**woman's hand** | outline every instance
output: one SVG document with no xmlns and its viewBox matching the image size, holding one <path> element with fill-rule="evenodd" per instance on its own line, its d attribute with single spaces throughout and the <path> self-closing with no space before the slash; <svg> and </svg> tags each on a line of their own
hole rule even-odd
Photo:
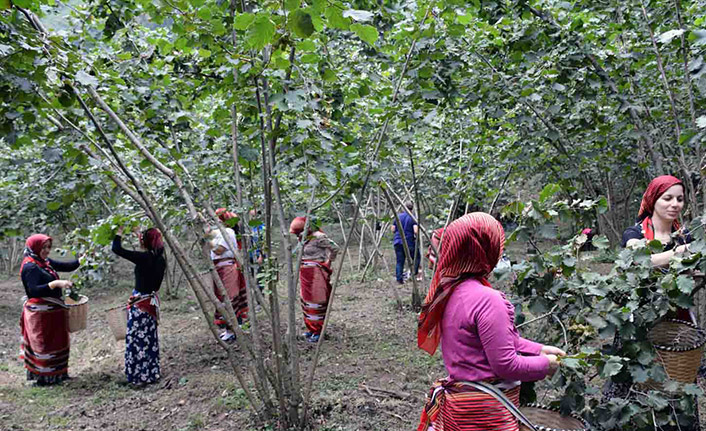
<svg viewBox="0 0 706 431">
<path fill-rule="evenodd" d="M 117 230 L 116 235 L 121 236 L 123 235 L 124 230 L 124 226 L 120 226 Z"/>
<path fill-rule="evenodd" d="M 47 285 L 51 289 L 62 289 L 72 287 L 73 283 L 71 281 L 65 280 L 54 280 Z"/>
<path fill-rule="evenodd" d="M 548 376 L 553 376 L 556 371 L 559 367 L 560 363 L 559 358 L 557 355 L 551 354 L 547 354 L 549 355 L 545 355 L 549 360 L 549 365 Z"/>
<path fill-rule="evenodd" d="M 552 346 L 543 345 L 541 349 L 541 354 L 546 355 L 555 355 L 560 357 L 562 356 L 566 356 L 566 352 L 559 348 Z"/>
<path fill-rule="evenodd" d="M 683 254 L 689 251 L 689 246 L 688 244 L 684 244 L 679 246 L 674 249 L 675 250 L 675 254 Z"/>
</svg>

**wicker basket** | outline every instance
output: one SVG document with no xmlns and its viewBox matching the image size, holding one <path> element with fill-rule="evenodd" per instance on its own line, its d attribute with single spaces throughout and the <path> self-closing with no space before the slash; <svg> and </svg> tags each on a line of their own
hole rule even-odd
<svg viewBox="0 0 706 431">
<path fill-rule="evenodd" d="M 534 404 L 530 404 L 520 408 L 521 411 L 530 422 L 535 425 L 536 429 L 540 431 L 587 431 L 589 428 L 585 421 L 576 415 L 566 416 L 561 415 L 557 410 L 545 406 Z M 520 431 L 530 431 L 530 429 L 520 423 Z"/>
<path fill-rule="evenodd" d="M 126 339 L 127 323 L 127 307 L 123 304 L 118 306 L 113 307 L 106 310 L 106 318 L 112 333 L 116 341 L 120 341 Z"/>
<path fill-rule="evenodd" d="M 67 317 L 68 329 L 71 333 L 86 329 L 87 325 L 88 305 L 88 298 L 83 295 L 79 295 L 79 300 L 75 301 L 69 297 L 66 296 L 65 303 L 68 308 L 67 313 Z"/>
<path fill-rule="evenodd" d="M 689 322 L 672 319 L 668 319 L 657 323 L 648 336 L 653 345 L 669 379 L 686 383 L 693 383 L 696 379 L 706 341 L 706 331 Z"/>
</svg>

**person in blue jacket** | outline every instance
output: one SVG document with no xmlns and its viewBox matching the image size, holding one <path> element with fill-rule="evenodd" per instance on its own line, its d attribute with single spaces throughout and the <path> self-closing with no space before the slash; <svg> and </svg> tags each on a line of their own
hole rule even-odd
<svg viewBox="0 0 706 431">
<path fill-rule="evenodd" d="M 414 277 L 418 274 L 420 263 L 420 253 L 416 246 L 416 237 L 418 233 L 418 226 L 416 220 L 411 214 L 413 210 L 413 203 L 409 201 L 405 203 L 405 211 L 399 214 L 399 218 L 403 235 L 398 230 L 395 222 L 391 227 L 392 232 L 394 232 L 393 244 L 395 249 L 396 259 L 396 279 L 398 284 L 404 284 L 404 268 L 406 257 L 403 244 L 403 239 L 407 243 L 410 255 L 414 256 Z"/>
</svg>

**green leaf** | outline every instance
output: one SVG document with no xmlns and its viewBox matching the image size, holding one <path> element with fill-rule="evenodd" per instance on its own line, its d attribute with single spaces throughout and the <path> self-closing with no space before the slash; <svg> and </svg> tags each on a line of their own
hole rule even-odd
<svg viewBox="0 0 706 431">
<path fill-rule="evenodd" d="M 467 13 L 461 13 L 461 11 L 457 11 L 457 15 L 456 18 L 459 24 L 466 25 L 470 24 L 472 19 L 471 15 Z"/>
<path fill-rule="evenodd" d="M 600 236 L 593 238 L 592 243 L 596 248 L 603 250 L 609 248 L 610 244 L 609 240 L 608 239 L 605 235 L 600 235 Z"/>
<path fill-rule="evenodd" d="M 310 64 L 317 63 L 320 59 L 319 55 L 318 55 L 314 53 L 310 53 L 303 55 L 300 60 L 303 63 Z"/>
<path fill-rule="evenodd" d="M 313 41 L 309 40 L 305 40 L 298 42 L 296 45 L 297 50 L 301 52 L 311 52 L 316 50 L 316 45 Z"/>
<path fill-rule="evenodd" d="M 550 183 L 552 184 L 547 184 L 540 193 L 539 200 L 540 203 L 544 203 L 547 199 L 551 197 L 557 193 L 561 190 L 561 188 L 558 184 Z"/>
<path fill-rule="evenodd" d="M 76 74 L 76 80 L 82 84 L 83 85 L 88 86 L 92 86 L 94 87 L 98 85 L 98 80 L 94 77 L 90 75 L 83 70 L 79 70 Z"/>
<path fill-rule="evenodd" d="M 245 30 L 252 24 L 255 19 L 255 15 L 250 13 L 243 13 L 237 15 L 235 19 L 234 26 L 237 30 Z"/>
<path fill-rule="evenodd" d="M 111 243 L 114 236 L 112 228 L 110 223 L 106 223 L 101 225 L 96 229 L 94 230 L 93 235 L 93 241 L 99 245 L 105 246 Z"/>
<path fill-rule="evenodd" d="M 324 15 L 326 18 L 329 27 L 336 29 L 345 30 L 349 30 L 351 19 L 343 17 L 342 12 L 339 8 L 335 7 L 327 7 L 324 11 Z"/>
<path fill-rule="evenodd" d="M 376 28 L 372 26 L 368 25 L 358 24 L 351 24 L 350 29 L 356 33 L 360 39 L 371 45 L 374 45 L 378 38 L 378 32 Z"/>
<path fill-rule="evenodd" d="M 256 49 L 261 49 L 271 43 L 276 31 L 275 25 L 270 19 L 268 15 L 262 14 L 258 14 L 255 19 L 255 20 L 248 28 L 246 39 L 250 47 Z"/>
<path fill-rule="evenodd" d="M 597 315 L 590 315 L 585 318 L 587 322 L 597 329 L 601 329 L 606 327 L 608 323 L 607 324 L 606 320 L 601 317 Z"/>
<path fill-rule="evenodd" d="M 293 11 L 299 8 L 301 3 L 301 0 L 285 0 L 284 5 L 286 10 L 289 11 Z"/>
<path fill-rule="evenodd" d="M 617 357 L 610 357 L 610 360 L 606 361 L 600 373 L 602 377 L 607 378 L 618 374 L 623 367 L 621 360 L 621 358 Z"/>
<path fill-rule="evenodd" d="M 362 22 L 367 22 L 373 20 L 374 14 L 370 12 L 362 10 L 349 9 L 342 12 L 342 16 L 346 18 L 351 18 L 355 21 Z"/>
<path fill-rule="evenodd" d="M 0 0 L 0 10 L 10 9 L 11 5 L 11 4 L 10 0 Z"/>
<path fill-rule="evenodd" d="M 206 49 L 201 48 L 198 52 L 199 56 L 203 58 L 207 58 L 211 56 L 211 51 Z"/>
<path fill-rule="evenodd" d="M 703 392 L 700 387 L 696 384 L 691 383 L 693 384 L 690 384 L 684 385 L 683 389 L 685 394 L 695 396 L 702 396 Z"/>
<path fill-rule="evenodd" d="M 697 127 L 702 128 L 706 128 L 706 115 L 705 115 L 697 118 L 696 119 L 696 123 Z"/>
<path fill-rule="evenodd" d="M 661 43 L 668 43 L 672 41 L 675 37 L 678 37 L 684 34 L 685 30 L 683 29 L 676 29 L 674 30 L 670 30 L 665 32 L 660 35 L 659 34 L 658 41 Z"/>
<path fill-rule="evenodd" d="M 677 287 L 679 291 L 687 295 L 691 294 L 695 286 L 695 283 L 693 278 L 686 275 L 679 275 L 677 278 Z"/>
<path fill-rule="evenodd" d="M 48 210 L 53 211 L 58 210 L 61 206 L 62 204 L 59 202 L 50 202 L 48 203 L 47 204 L 47 208 Z"/>
<path fill-rule="evenodd" d="M 335 72 L 331 69 L 326 69 L 323 73 L 322 75 L 323 79 L 327 82 L 335 82 L 337 78 L 337 76 Z"/>
<path fill-rule="evenodd" d="M 562 358 L 560 359 L 561 365 L 562 367 L 566 367 L 572 369 L 581 369 L 581 361 L 580 359 L 572 358 Z"/>
<path fill-rule="evenodd" d="M 313 34 L 315 30 L 312 21 L 310 14 L 299 9 L 290 15 L 291 19 L 291 27 L 294 33 L 299 37 L 303 38 L 307 38 Z"/>
<path fill-rule="evenodd" d="M 706 30 L 692 30 L 691 34 L 689 39 L 693 39 L 694 41 L 694 45 L 706 45 Z"/>
<path fill-rule="evenodd" d="M 206 6 L 200 8 L 197 13 L 197 16 L 201 19 L 209 22 L 212 17 L 212 13 L 210 8 Z"/>
</svg>

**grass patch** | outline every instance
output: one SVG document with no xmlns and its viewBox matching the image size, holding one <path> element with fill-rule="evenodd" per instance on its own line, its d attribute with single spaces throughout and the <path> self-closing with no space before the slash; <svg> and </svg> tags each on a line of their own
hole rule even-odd
<svg viewBox="0 0 706 431">
<path fill-rule="evenodd" d="M 249 402 L 245 394 L 244 390 L 240 388 L 236 388 L 232 385 L 234 387 L 225 390 L 220 398 L 219 397 L 216 403 L 218 406 L 228 410 L 241 410 L 245 409 L 249 406 Z"/>
<path fill-rule="evenodd" d="M 91 398 L 91 403 L 95 405 L 101 405 L 106 401 L 125 398 L 134 391 L 126 384 L 115 381 L 111 381 L 103 384 L 101 386 L 94 394 Z"/>
<path fill-rule="evenodd" d="M 17 407 L 25 414 L 35 419 L 37 419 L 58 408 L 66 404 L 66 401 L 69 396 L 70 392 L 64 385 L 53 385 L 55 386 L 43 387 L 31 386 L 20 388 L 4 389 L 4 399 Z M 54 420 L 59 418 L 51 418 Z"/>
<path fill-rule="evenodd" d="M 364 376 L 354 376 L 356 377 L 347 376 L 329 375 L 326 380 L 316 384 L 320 385 L 317 388 L 320 393 L 322 392 L 329 391 L 333 392 L 338 391 L 349 389 L 353 389 L 358 388 L 361 382 L 365 380 Z"/>
<path fill-rule="evenodd" d="M 205 422 L 202 414 L 193 414 L 189 416 L 187 426 L 179 429 L 179 431 L 197 431 L 205 429 Z"/>
</svg>

